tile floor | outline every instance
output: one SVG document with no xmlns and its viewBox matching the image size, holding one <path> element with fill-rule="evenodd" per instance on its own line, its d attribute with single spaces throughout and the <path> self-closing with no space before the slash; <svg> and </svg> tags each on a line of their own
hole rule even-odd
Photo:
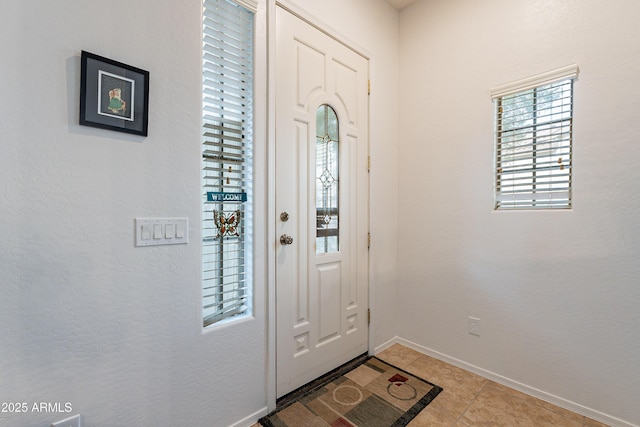
<svg viewBox="0 0 640 427">
<path fill-rule="evenodd" d="M 444 389 L 429 406 L 418 415 L 408 426 L 412 427 L 433 426 L 529 426 L 604 427 L 605 425 L 496 383 L 469 372 L 403 346 L 396 344 L 379 354 L 378 357 L 403 369 L 438 385 Z"/>
<path fill-rule="evenodd" d="M 606 427 L 606 425 L 514 390 L 401 345 L 396 344 L 380 353 L 377 357 L 440 386 L 444 389 L 409 425 L 409 427 L 444 426 L 472 427 L 477 426 L 523 426 L 540 427 L 544 426 L 563 427 Z M 258 423 L 252 427 L 259 427 Z"/>
</svg>

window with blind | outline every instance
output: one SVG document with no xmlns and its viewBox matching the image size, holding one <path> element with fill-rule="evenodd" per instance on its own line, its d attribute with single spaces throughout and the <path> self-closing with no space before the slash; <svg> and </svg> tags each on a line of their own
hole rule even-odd
<svg viewBox="0 0 640 427">
<path fill-rule="evenodd" d="M 202 166 L 203 304 L 203 327 L 208 326 L 225 319 L 251 313 L 252 273 L 252 244 L 253 228 L 252 193 L 253 81 L 253 56 L 254 12 L 244 0 L 241 5 L 227 0 L 203 0 L 203 103 L 202 126 Z"/>
<path fill-rule="evenodd" d="M 564 68 L 499 87 L 492 92 L 496 109 L 496 140 L 495 209 L 541 209 L 570 208 L 572 203 L 572 153 L 573 131 L 573 84 L 578 72 L 577 65 Z"/>
</svg>

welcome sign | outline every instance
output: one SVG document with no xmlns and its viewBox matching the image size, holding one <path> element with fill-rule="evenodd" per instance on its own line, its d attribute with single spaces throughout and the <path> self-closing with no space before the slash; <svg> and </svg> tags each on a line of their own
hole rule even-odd
<svg viewBox="0 0 640 427">
<path fill-rule="evenodd" d="M 234 202 L 239 203 L 247 201 L 247 196 L 246 192 L 207 192 L 207 202 Z"/>
</svg>

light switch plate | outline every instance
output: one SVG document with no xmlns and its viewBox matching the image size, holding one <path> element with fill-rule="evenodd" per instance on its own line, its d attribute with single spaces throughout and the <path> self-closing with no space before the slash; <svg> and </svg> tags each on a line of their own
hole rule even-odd
<svg viewBox="0 0 640 427">
<path fill-rule="evenodd" d="M 175 244 L 184 244 L 188 243 L 188 218 L 135 218 L 135 246 L 149 246 Z"/>
</svg>

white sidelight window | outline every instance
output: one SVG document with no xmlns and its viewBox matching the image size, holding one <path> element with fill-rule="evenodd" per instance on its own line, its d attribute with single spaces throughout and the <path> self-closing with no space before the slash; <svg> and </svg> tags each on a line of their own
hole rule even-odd
<svg viewBox="0 0 640 427">
<path fill-rule="evenodd" d="M 250 314 L 252 309 L 253 253 L 253 78 L 254 11 L 246 0 L 241 4 L 227 0 L 203 0 L 203 95 L 202 118 L 202 201 L 203 271 L 202 286 L 204 327 L 229 318 Z"/>
<path fill-rule="evenodd" d="M 498 87 L 492 91 L 495 107 L 495 209 L 541 209 L 570 208 L 572 204 L 572 153 L 573 131 L 573 84 L 578 74 L 578 68 L 574 65 Z"/>
</svg>

